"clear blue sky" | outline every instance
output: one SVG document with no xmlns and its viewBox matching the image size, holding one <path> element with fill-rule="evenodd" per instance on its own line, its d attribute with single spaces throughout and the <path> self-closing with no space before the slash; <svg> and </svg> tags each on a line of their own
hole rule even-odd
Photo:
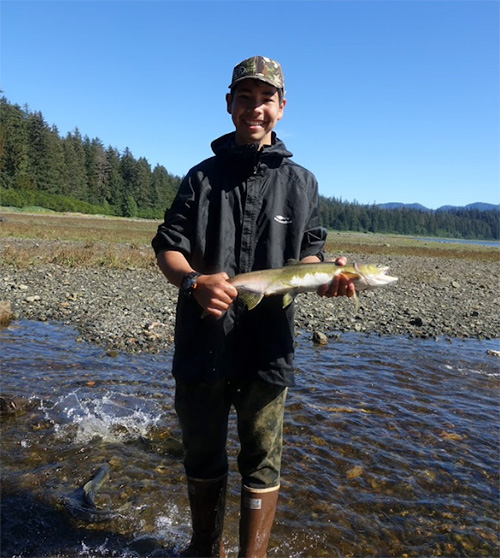
<svg viewBox="0 0 500 558">
<path fill-rule="evenodd" d="M 499 151 L 499 2 L 495 0 L 237 1 L 13 1 L 1 1 L 1 88 L 9 101 L 43 113 L 47 123 L 56 125 L 63 136 L 77 126 L 83 135 L 100 138 L 106 147 L 129 148 L 136 158 L 145 156 L 153 167 L 159 162 L 176 175 L 184 175 L 194 164 L 211 155 L 210 142 L 233 128 L 224 101 L 233 66 L 244 58 L 258 54 L 278 59 L 284 67 L 288 104 L 276 132 L 294 154 L 294 159 L 314 172 L 320 182 L 320 194 L 362 203 L 417 202 L 433 209 L 445 204 L 462 205 L 478 201 L 500 203 Z"/>
</svg>

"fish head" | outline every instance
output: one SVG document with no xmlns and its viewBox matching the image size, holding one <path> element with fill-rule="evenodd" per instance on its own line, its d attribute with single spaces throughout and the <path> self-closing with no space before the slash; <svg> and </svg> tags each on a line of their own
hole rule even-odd
<svg viewBox="0 0 500 558">
<path fill-rule="evenodd" d="M 398 278 L 386 274 L 390 268 L 387 266 L 373 264 L 355 265 L 354 266 L 359 274 L 359 278 L 355 282 L 356 290 L 366 290 L 390 284 L 398 280 Z"/>
</svg>

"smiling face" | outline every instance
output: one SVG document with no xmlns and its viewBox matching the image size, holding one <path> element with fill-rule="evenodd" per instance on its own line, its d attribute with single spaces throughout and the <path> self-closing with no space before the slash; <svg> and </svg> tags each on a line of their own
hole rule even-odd
<svg viewBox="0 0 500 558">
<path fill-rule="evenodd" d="M 236 131 L 236 143 L 240 145 L 254 143 L 260 146 L 271 144 L 271 134 L 277 123 L 282 118 L 286 100 L 280 98 L 277 88 L 257 79 L 248 78 L 240 82 L 232 92 L 226 95 L 227 109 L 231 115 Z"/>
</svg>

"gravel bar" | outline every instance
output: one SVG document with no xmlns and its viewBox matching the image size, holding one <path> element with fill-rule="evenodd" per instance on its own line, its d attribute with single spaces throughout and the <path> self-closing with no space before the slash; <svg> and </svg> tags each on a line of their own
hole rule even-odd
<svg viewBox="0 0 500 558">
<path fill-rule="evenodd" d="M 390 265 L 390 274 L 399 277 L 399 281 L 389 286 L 359 295 L 360 308 L 356 314 L 353 299 L 339 298 L 332 299 L 320 298 L 314 293 L 300 294 L 296 300 L 296 326 L 302 335 L 312 339 L 335 337 L 347 332 L 358 332 L 382 335 L 400 335 L 419 338 L 459 338 L 500 339 L 500 263 L 477 263 L 473 261 L 409 256 L 391 256 L 375 263 Z M 0 300 L 9 302 L 15 319 L 64 323 L 77 328 L 81 340 L 99 344 L 110 352 L 119 351 L 155 353 L 170 348 L 173 343 L 177 289 L 166 281 L 158 269 L 135 269 L 73 268 L 41 265 L 17 269 L 3 265 L 0 269 Z M 349 259 L 368 264 L 371 259 L 358 256 Z"/>
</svg>

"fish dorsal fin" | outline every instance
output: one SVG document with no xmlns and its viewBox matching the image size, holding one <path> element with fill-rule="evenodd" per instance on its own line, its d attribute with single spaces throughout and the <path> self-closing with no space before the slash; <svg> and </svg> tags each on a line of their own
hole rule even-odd
<svg viewBox="0 0 500 558">
<path fill-rule="evenodd" d="M 263 297 L 263 293 L 259 293 L 254 291 L 244 289 L 240 287 L 238 290 L 238 294 L 240 298 L 246 305 L 249 311 L 257 306 L 261 301 Z"/>
<path fill-rule="evenodd" d="M 291 258 L 292 259 L 288 259 L 286 263 L 287 266 L 299 265 L 303 262 L 300 262 L 299 260 Z"/>
</svg>

